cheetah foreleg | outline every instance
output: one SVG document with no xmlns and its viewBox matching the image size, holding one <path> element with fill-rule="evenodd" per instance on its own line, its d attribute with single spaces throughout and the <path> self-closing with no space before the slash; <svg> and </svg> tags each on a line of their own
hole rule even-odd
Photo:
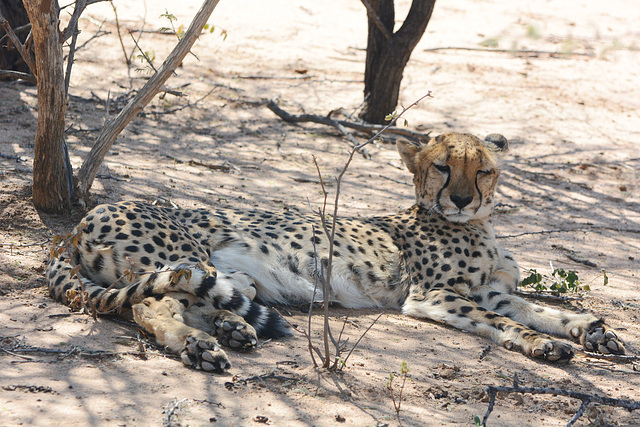
<svg viewBox="0 0 640 427">
<path fill-rule="evenodd" d="M 470 298 L 486 309 L 496 312 L 528 326 L 538 331 L 570 339 L 582 345 L 585 350 L 605 354 L 625 354 L 624 345 L 613 330 L 600 319 L 590 313 L 575 313 L 542 306 L 528 301 L 518 296 L 497 291 L 491 286 L 485 286 L 472 289 Z"/>
<path fill-rule="evenodd" d="M 452 289 L 443 288 L 430 290 L 424 293 L 412 293 L 403 306 L 403 313 L 420 318 L 427 318 L 445 323 L 456 328 L 488 338 L 510 350 L 517 350 L 530 357 L 543 359 L 555 362 L 566 362 L 573 357 L 574 351 L 571 345 L 535 331 L 524 325 L 498 313 L 487 310 L 468 298 L 458 294 Z"/>
</svg>

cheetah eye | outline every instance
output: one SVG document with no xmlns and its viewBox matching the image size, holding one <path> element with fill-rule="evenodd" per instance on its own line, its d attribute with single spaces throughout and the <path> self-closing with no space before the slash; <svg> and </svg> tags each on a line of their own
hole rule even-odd
<svg viewBox="0 0 640 427">
<path fill-rule="evenodd" d="M 488 170 L 480 170 L 477 172 L 477 176 L 484 176 L 493 174 L 494 170 L 492 169 Z"/>
<path fill-rule="evenodd" d="M 447 164 L 443 165 L 435 164 L 434 162 L 433 166 L 439 171 L 444 174 L 449 174 L 450 172 L 450 168 Z"/>
</svg>

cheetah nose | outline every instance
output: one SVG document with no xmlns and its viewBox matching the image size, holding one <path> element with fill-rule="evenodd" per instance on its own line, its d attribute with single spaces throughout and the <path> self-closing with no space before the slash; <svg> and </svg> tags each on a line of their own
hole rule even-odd
<svg viewBox="0 0 640 427">
<path fill-rule="evenodd" d="M 473 199 L 474 198 L 470 196 L 466 197 L 461 197 L 457 195 L 451 195 L 450 198 L 453 203 L 460 209 L 462 209 L 471 203 Z"/>
</svg>

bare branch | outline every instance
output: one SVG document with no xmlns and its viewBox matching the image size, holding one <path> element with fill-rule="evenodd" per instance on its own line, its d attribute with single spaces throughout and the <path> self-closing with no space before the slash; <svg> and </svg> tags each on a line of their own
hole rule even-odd
<svg viewBox="0 0 640 427">
<path fill-rule="evenodd" d="M 294 123 L 301 122 L 312 122 L 332 126 L 338 130 L 352 143 L 354 147 L 358 145 L 358 143 L 350 132 L 341 124 L 337 121 L 328 117 L 307 114 L 297 115 L 293 115 L 281 109 L 273 100 L 269 100 L 266 105 L 268 108 L 285 121 Z"/>
<path fill-rule="evenodd" d="M 377 134 L 376 138 L 381 135 L 382 129 L 386 133 L 395 134 L 412 138 L 425 142 L 431 140 L 430 133 L 422 133 L 394 126 L 351 122 L 346 120 L 335 120 L 325 116 L 307 114 L 293 115 L 281 109 L 272 99 L 265 104 L 268 108 L 285 121 L 293 123 L 309 122 L 333 126 L 345 135 L 354 145 L 358 145 L 346 128 L 351 128 L 369 134 Z"/>
<path fill-rule="evenodd" d="M 98 169 L 104 158 L 118 135 L 134 117 L 138 115 L 157 93 L 168 78 L 183 60 L 201 33 L 204 26 L 220 0 L 206 0 L 194 18 L 191 24 L 176 47 L 164 62 L 156 74 L 154 74 L 116 118 L 107 123 L 98 137 L 87 159 L 81 167 L 77 177 L 77 189 L 78 199 L 83 200 L 87 197 Z"/>
<path fill-rule="evenodd" d="M 548 394 L 555 396 L 558 395 L 582 400 L 582 403 L 578 411 L 567 425 L 570 426 L 583 414 L 588 404 L 595 403 L 611 406 L 624 408 L 630 411 L 640 409 L 640 401 L 635 401 L 623 399 L 619 399 L 603 396 L 549 387 L 520 387 L 515 380 L 513 386 L 486 386 L 485 393 L 490 396 L 489 406 L 485 415 L 482 421 L 482 425 L 486 425 L 487 420 L 493 409 L 495 403 L 495 399 L 498 392 L 511 393 Z"/>
<path fill-rule="evenodd" d="M 37 83 L 37 78 L 33 75 L 21 72 L 9 70 L 0 70 L 0 77 L 8 77 L 14 79 L 27 81 L 31 83 Z"/>
<path fill-rule="evenodd" d="M 14 32 L 9 23 L 0 12 L 0 23 L 14 46 L 18 51 L 24 61 L 27 65 L 34 76 L 38 76 L 37 75 L 36 67 L 29 54 Z"/>
<path fill-rule="evenodd" d="M 542 54 L 550 55 L 552 57 L 581 56 L 593 57 L 594 54 L 587 53 L 567 52 L 545 51 L 541 50 L 515 49 L 500 49 L 492 48 L 470 47 L 436 47 L 432 48 L 422 49 L 426 52 L 432 51 L 451 50 L 476 51 L 493 52 L 500 53 L 523 54 L 537 55 Z"/>
</svg>

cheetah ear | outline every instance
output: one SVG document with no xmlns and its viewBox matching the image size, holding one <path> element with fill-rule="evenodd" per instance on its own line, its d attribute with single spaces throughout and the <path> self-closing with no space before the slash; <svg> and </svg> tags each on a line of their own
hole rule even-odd
<svg viewBox="0 0 640 427">
<path fill-rule="evenodd" d="M 508 141 L 502 134 L 493 133 L 486 136 L 483 142 L 486 147 L 492 152 L 504 152 L 508 151 Z"/>
<path fill-rule="evenodd" d="M 400 155 L 408 170 L 414 175 L 417 171 L 417 154 L 420 150 L 421 146 L 407 140 L 398 139 L 396 143 L 397 149 Z"/>
</svg>

